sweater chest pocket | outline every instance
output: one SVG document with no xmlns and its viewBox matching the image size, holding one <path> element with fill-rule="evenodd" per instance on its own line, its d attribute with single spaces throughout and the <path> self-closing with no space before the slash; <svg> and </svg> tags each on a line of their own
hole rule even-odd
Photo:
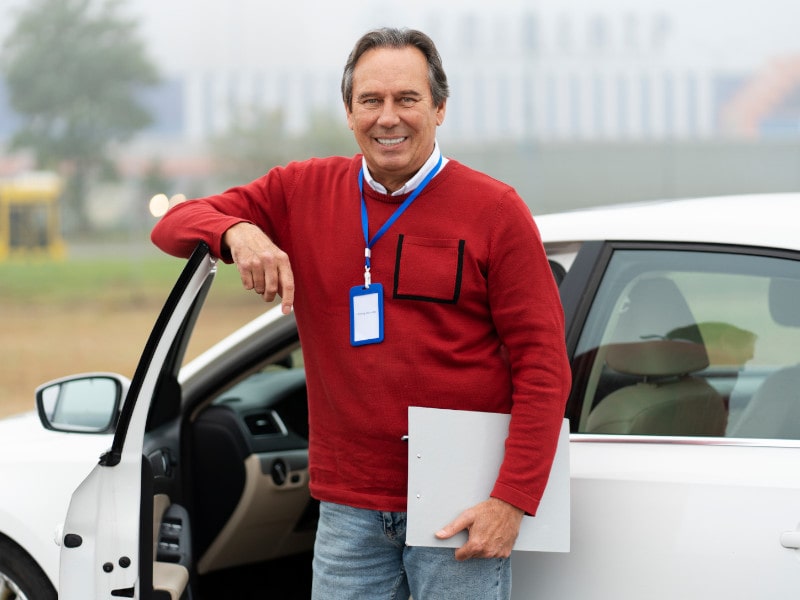
<svg viewBox="0 0 800 600">
<path fill-rule="evenodd" d="M 398 236 L 393 293 L 394 299 L 426 301 L 455 304 L 459 299 L 461 284 L 465 241 L 457 239 L 436 239 L 402 235 Z"/>
</svg>

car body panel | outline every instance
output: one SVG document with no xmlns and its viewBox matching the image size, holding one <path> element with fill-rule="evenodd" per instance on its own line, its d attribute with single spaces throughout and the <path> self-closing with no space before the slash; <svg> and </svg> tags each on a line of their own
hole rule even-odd
<svg viewBox="0 0 800 600">
<path fill-rule="evenodd" d="M 0 452 L 0 471 L 5 489 L 13 492 L 0 494 L 0 532 L 14 540 L 35 558 L 55 586 L 58 586 L 59 549 L 55 542 L 57 531 L 63 523 L 70 497 L 75 489 L 87 475 L 102 453 L 110 447 L 112 435 L 91 435 L 64 433 L 44 430 L 36 412 L 28 412 L 0 420 L 0 441 L 14 452 Z"/>
<path fill-rule="evenodd" d="M 597 240 L 683 241 L 781 248 L 800 250 L 800 241 L 794 216 L 800 209 L 800 193 L 731 196 L 680 200 L 654 201 L 616 205 L 536 216 L 537 223 L 545 243 Z M 787 215 L 787 219 L 776 219 L 775 215 Z"/>
<path fill-rule="evenodd" d="M 673 444 L 600 439 L 575 434 L 571 435 L 572 539 L 570 555 L 515 553 L 514 560 L 514 598 L 693 598 L 777 598 L 800 585 L 799 550 L 781 547 L 781 534 L 796 530 L 800 521 L 800 448 L 707 445 L 693 440 L 675 440 Z"/>
</svg>

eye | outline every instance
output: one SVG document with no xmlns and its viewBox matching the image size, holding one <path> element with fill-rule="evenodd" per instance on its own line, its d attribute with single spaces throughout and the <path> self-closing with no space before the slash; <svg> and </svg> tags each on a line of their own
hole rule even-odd
<svg viewBox="0 0 800 600">
<path fill-rule="evenodd" d="M 414 97 L 404 97 L 400 98 L 399 103 L 403 106 L 409 107 L 414 105 L 417 103 L 418 99 Z"/>
</svg>

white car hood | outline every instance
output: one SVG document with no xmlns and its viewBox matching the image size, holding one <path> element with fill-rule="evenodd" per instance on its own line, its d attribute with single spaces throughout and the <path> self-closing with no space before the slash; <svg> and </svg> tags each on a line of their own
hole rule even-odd
<svg viewBox="0 0 800 600">
<path fill-rule="evenodd" d="M 100 454 L 111 446 L 113 434 L 103 434 L 65 433 L 46 430 L 42 425 L 36 412 L 31 411 L 0 420 L 0 463 L 9 462 L 17 463 L 21 460 L 29 462 L 39 456 L 41 461 L 47 463 L 80 460 L 86 460 L 87 472 L 99 458 Z"/>
<path fill-rule="evenodd" d="M 72 493 L 97 463 L 101 454 L 111 447 L 113 434 L 92 434 L 64 433 L 47 430 L 42 426 L 36 412 L 29 412 L 0 420 L 0 479 L 5 490 L 20 490 L 22 493 L 0 494 L 0 533 L 13 539 L 29 553 L 43 569 L 54 586 L 58 586 L 59 564 L 59 549 L 54 540 L 56 532 L 64 520 Z"/>
</svg>

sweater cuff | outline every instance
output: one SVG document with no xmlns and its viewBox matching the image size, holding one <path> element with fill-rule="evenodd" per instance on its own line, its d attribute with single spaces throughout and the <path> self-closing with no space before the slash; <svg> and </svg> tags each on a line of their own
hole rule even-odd
<svg viewBox="0 0 800 600">
<path fill-rule="evenodd" d="M 535 516 L 537 510 L 540 503 L 540 498 L 533 498 L 517 489 L 498 482 L 497 481 L 490 495 L 490 496 L 506 502 L 524 511 L 526 515 Z"/>
</svg>

